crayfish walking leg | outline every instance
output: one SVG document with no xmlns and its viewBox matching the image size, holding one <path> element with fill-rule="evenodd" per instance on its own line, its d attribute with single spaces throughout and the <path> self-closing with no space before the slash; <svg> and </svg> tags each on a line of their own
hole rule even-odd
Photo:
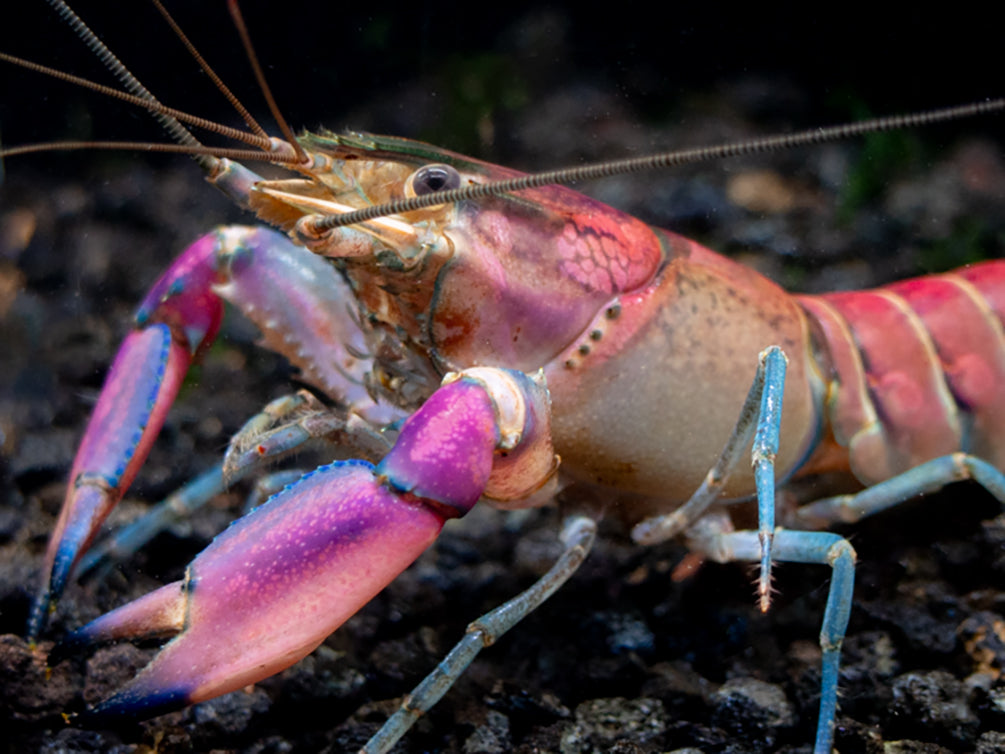
<svg viewBox="0 0 1005 754">
<path fill-rule="evenodd" d="M 364 747 L 359 754 L 385 754 L 425 712 L 431 709 L 450 688 L 483 648 L 490 646 L 545 601 L 576 572 L 589 553 L 595 537 L 597 526 L 592 519 L 578 515 L 568 518 L 560 536 L 566 548 L 551 569 L 528 589 L 499 607 L 471 622 L 461 640 L 428 676 L 406 697 L 401 706 Z"/>
<path fill-rule="evenodd" d="M 775 522 L 775 458 L 778 451 L 787 358 L 779 346 L 771 346 L 760 353 L 757 371 L 736 423 L 717 461 L 693 495 L 681 506 L 670 513 L 645 519 L 633 528 L 632 537 L 637 543 L 651 545 L 666 541 L 682 533 L 705 514 L 709 507 L 719 498 L 726 483 L 752 438 L 751 461 L 755 473 L 758 507 L 758 535 L 761 542 L 760 570 L 758 592 L 761 610 L 766 612 L 770 604 L 771 565 Z"/>
<path fill-rule="evenodd" d="M 820 500 L 800 507 L 795 514 L 799 525 L 808 528 L 817 528 L 837 523 L 855 523 L 868 516 L 878 513 L 916 496 L 937 491 L 953 482 L 972 479 L 993 495 L 1005 506 L 1005 476 L 993 466 L 980 458 L 964 453 L 955 453 L 931 460 L 895 477 L 874 485 L 856 494 L 848 494 Z"/>
<path fill-rule="evenodd" d="M 659 517 L 644 522 L 632 532 L 636 538 L 655 538 L 659 534 L 674 533 L 675 525 L 690 525 L 687 535 L 691 549 L 717 562 L 751 561 L 760 563 L 758 590 L 762 611 L 769 607 L 771 565 L 773 561 L 831 565 L 833 573 L 820 636 L 822 656 L 821 702 L 814 750 L 816 754 L 827 754 L 831 751 L 836 713 L 840 651 L 850 614 L 854 580 L 855 553 L 850 544 L 840 535 L 824 532 L 789 531 L 775 527 L 775 480 L 774 460 L 778 447 L 787 359 L 779 347 L 770 347 L 761 353 L 757 373 L 734 429 L 719 459 L 698 491 L 678 512 L 687 511 L 684 516 Z M 728 515 L 722 509 L 703 516 L 739 459 L 739 450 L 747 445 L 756 421 L 751 456 L 757 487 L 758 531 L 733 531 Z"/>
<path fill-rule="evenodd" d="M 849 542 L 838 534 L 810 531 L 793 531 L 774 527 L 774 456 L 777 450 L 785 372 L 785 356 L 774 346 L 761 353 L 759 369 L 732 434 L 717 463 L 695 495 L 673 513 L 645 520 L 632 531 L 637 541 L 649 543 L 685 531 L 691 549 L 716 562 L 751 561 L 760 563 L 759 591 L 762 609 L 766 609 L 771 561 L 829 565 L 833 572 L 820 635 L 822 654 L 821 698 L 814 753 L 829 754 L 832 748 L 836 715 L 841 646 L 850 616 L 854 579 L 855 553 Z M 796 524 L 807 528 L 854 522 L 922 494 L 935 491 L 952 482 L 970 478 L 979 483 L 1005 506 L 1005 476 L 988 462 L 967 453 L 954 453 L 934 459 L 855 494 L 824 499 L 801 507 L 794 515 Z M 758 531 L 733 531 L 732 523 L 724 508 L 707 513 L 739 458 L 739 451 L 749 442 L 756 417 L 752 455 L 758 498 Z"/>
<path fill-rule="evenodd" d="M 850 543 L 840 535 L 826 532 L 805 532 L 780 529 L 774 533 L 774 558 L 780 562 L 794 562 L 827 565 L 832 568 L 832 576 L 820 636 L 822 656 L 821 701 L 814 750 L 815 754 L 831 754 L 836 713 L 841 646 L 850 616 L 854 579 L 855 552 Z M 755 531 L 739 531 L 702 534 L 689 538 L 691 546 L 717 562 L 746 561 L 760 562 L 763 544 Z"/>
</svg>

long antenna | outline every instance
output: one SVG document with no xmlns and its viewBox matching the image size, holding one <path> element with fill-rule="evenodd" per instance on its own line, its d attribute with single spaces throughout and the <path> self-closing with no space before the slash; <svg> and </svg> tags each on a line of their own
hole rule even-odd
<svg viewBox="0 0 1005 754">
<path fill-rule="evenodd" d="M 248 31 L 239 7 L 237 0 L 227 0 L 227 5 L 246 51 L 249 62 L 252 67 L 262 93 L 266 100 L 271 114 L 276 121 L 284 138 L 294 149 L 297 155 L 298 162 L 307 163 L 310 159 L 298 143 L 291 129 L 283 117 L 271 91 L 258 60 Z"/>
<path fill-rule="evenodd" d="M 140 82 L 63 0 L 46 0 L 130 92 L 141 99 L 160 105 L 156 97 L 148 90 Z M 201 142 L 174 116 L 161 111 L 154 111 L 154 115 L 169 134 L 178 144 L 194 147 L 202 146 Z M 209 171 L 217 164 L 216 157 L 195 152 L 194 157 L 203 169 Z"/>
<path fill-rule="evenodd" d="M 1005 110 L 1005 97 L 981 102 L 911 114 L 886 117 L 739 142 L 663 153 L 525 175 L 517 178 L 471 185 L 456 189 L 446 190 L 372 206 L 346 213 L 327 215 L 313 222 L 313 229 L 318 231 L 356 224 L 384 216 L 403 213 L 438 205 L 510 193 L 553 184 L 565 184 L 638 172 L 758 153 L 774 152 L 796 147 L 840 140 L 864 134 L 908 128 Z"/>
<path fill-rule="evenodd" d="M 64 0 L 47 0 L 133 95 L 1 53 L 0 58 L 142 106 L 153 113 L 179 145 L 126 142 L 61 142 L 0 149 L 0 157 L 65 149 L 139 149 L 147 151 L 182 152 L 193 156 L 205 170 L 211 171 L 220 158 L 266 161 L 297 169 L 311 162 L 280 112 L 260 66 L 236 0 L 227 0 L 229 9 L 262 92 L 286 140 L 271 139 L 205 61 L 158 0 L 151 0 L 202 68 L 242 116 L 254 133 L 241 132 L 163 105 L 138 80 L 71 9 Z M 919 126 L 1005 110 L 1005 97 L 964 105 L 904 115 L 886 117 L 741 142 L 664 153 L 525 175 L 514 179 L 475 184 L 376 205 L 348 212 L 311 218 L 314 231 L 318 232 L 438 205 L 506 194 L 548 185 L 569 183 L 750 154 L 773 152 L 796 147 L 840 140 L 859 135 Z M 203 146 L 181 122 L 185 121 L 262 149 L 261 153 L 245 149 L 217 149 Z"/>
<path fill-rule="evenodd" d="M 226 85 L 220 77 L 208 63 L 169 13 L 160 0 L 150 0 L 154 5 L 204 72 L 228 101 L 235 109 L 254 134 L 268 141 L 269 136 L 247 109 Z"/>
<path fill-rule="evenodd" d="M 266 151 L 273 150 L 273 141 L 264 131 L 259 135 L 245 132 L 174 108 L 168 107 L 155 100 L 146 99 L 142 97 L 15 56 L 0 52 L 0 60 L 104 95 L 118 99 L 147 110 L 155 114 L 162 114 L 193 126 L 207 130 L 219 135 L 254 146 Z M 99 144 L 112 142 L 78 142 L 82 144 L 93 144 L 98 148 Z M 178 146 L 180 145 L 150 144 L 151 149 L 157 146 Z M 12 150 L 4 150 L 3 154 L 14 154 L 17 147 Z M 198 146 L 198 141 L 196 145 L 183 144 L 179 146 Z M 31 151 L 42 151 L 33 148 Z M 34 147 L 39 145 L 28 145 Z"/>
<path fill-rule="evenodd" d="M 0 158 L 52 152 L 94 150 L 128 152 L 148 152 L 203 156 L 216 159 L 224 158 L 247 162 L 263 162 L 282 166 L 293 169 L 297 166 L 292 148 L 284 142 L 276 140 L 285 149 L 273 151 L 261 151 L 256 149 L 219 147 L 203 145 L 192 146 L 176 144 L 130 141 L 64 141 L 44 142 L 8 147 L 0 147 Z"/>
</svg>

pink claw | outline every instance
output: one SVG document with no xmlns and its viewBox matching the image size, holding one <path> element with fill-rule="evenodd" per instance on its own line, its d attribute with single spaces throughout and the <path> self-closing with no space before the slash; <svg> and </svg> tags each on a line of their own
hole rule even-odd
<svg viewBox="0 0 1005 754">
<path fill-rule="evenodd" d="M 389 421 L 397 412 L 374 404 L 362 383 L 370 363 L 353 354 L 365 350 L 365 339 L 351 318 L 342 316 L 351 293 L 326 261 L 292 245 L 283 235 L 265 229 L 230 227 L 208 233 L 186 249 L 151 289 L 136 314 L 137 329 L 127 336 L 112 367 L 72 468 L 67 496 L 47 553 L 42 587 L 30 614 L 27 633 L 31 641 L 41 633 L 51 610 L 108 513 L 127 490 L 148 453 L 193 359 L 213 341 L 223 316 L 223 298 L 239 306 L 262 327 L 267 340 L 280 351 L 285 343 L 290 359 L 301 368 L 306 379 L 375 421 Z M 341 322 L 338 326 L 319 327 L 319 320 Z"/>
<path fill-rule="evenodd" d="M 34 640 L 45 626 L 50 610 L 65 588 L 77 562 L 93 540 L 105 518 L 130 485 L 153 444 L 195 354 L 214 337 L 222 320 L 223 304 L 210 290 L 216 277 L 214 239 L 208 235 L 193 245 L 173 264 L 143 302 L 135 318 L 140 328 L 128 335 L 110 369 L 98 403 L 73 464 L 67 495 L 48 549 L 43 572 L 43 585 L 30 613 L 27 632 L 29 640 Z"/>
<path fill-rule="evenodd" d="M 495 385 L 467 375 L 444 384 L 404 425 L 396 445 L 377 468 L 362 460 L 335 463 L 308 474 L 232 525 L 192 562 L 184 578 L 98 619 L 66 638 L 67 648 L 113 639 L 178 634 L 127 687 L 88 713 L 98 717 L 123 714 L 151 716 L 244 687 L 280 671 L 304 657 L 402 571 L 435 539 L 446 519 L 466 514 L 490 483 L 497 448 L 505 444 L 509 463 L 524 454 L 538 478 L 527 480 L 526 493 L 534 490 L 553 472 L 555 463 L 546 419 L 547 391 L 521 374 L 489 369 L 503 378 L 511 394 L 499 396 Z M 498 406 L 517 393 L 527 402 L 518 423 L 527 433 L 499 428 L 512 416 Z"/>
<path fill-rule="evenodd" d="M 269 676 L 301 659 L 412 562 L 437 536 L 445 518 L 428 507 L 403 501 L 378 482 L 369 463 L 338 463 L 315 471 L 228 529 L 191 564 L 184 581 L 174 583 L 102 617 L 70 636 L 73 643 L 182 631 L 129 686 L 94 709 L 91 715 L 154 715 L 229 692 Z"/>
</svg>

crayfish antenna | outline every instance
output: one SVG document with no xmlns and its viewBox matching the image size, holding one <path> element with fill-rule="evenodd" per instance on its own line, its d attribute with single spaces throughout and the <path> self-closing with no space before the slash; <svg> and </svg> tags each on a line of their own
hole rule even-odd
<svg viewBox="0 0 1005 754">
<path fill-rule="evenodd" d="M 217 89 L 227 100 L 241 117 L 252 132 L 267 142 L 269 135 L 256 120 L 242 103 L 205 59 L 164 6 L 160 0 L 151 0 L 152 3 L 168 24 L 185 47 Z"/>
<path fill-rule="evenodd" d="M 132 94 L 151 103 L 160 104 L 154 95 L 144 87 L 135 75 L 130 72 L 64 0 L 47 0 L 50 4 L 101 61 L 120 81 Z M 154 113 L 163 127 L 178 144 L 189 146 L 201 146 L 200 142 L 184 125 L 171 115 Z M 203 156 L 197 158 L 203 168 L 208 170 L 213 158 Z"/>
<path fill-rule="evenodd" d="M 273 96 L 257 57 L 248 31 L 239 7 L 237 0 L 228 0 L 227 4 L 236 28 L 240 36 L 249 62 L 252 68 L 261 91 L 266 100 L 271 114 L 276 121 L 285 140 L 295 150 L 297 163 L 308 163 L 312 160 L 299 144 L 296 138 L 280 110 Z"/>
<path fill-rule="evenodd" d="M 253 52 L 249 50 L 249 56 L 273 115 L 279 124 L 285 139 L 271 138 L 207 62 L 158 0 L 151 1 L 204 72 L 247 124 L 249 131 L 234 128 L 165 105 L 158 100 L 63 0 L 48 0 L 50 4 L 126 89 L 124 91 L 1 52 L 0 60 L 124 101 L 142 108 L 153 114 L 176 144 L 126 141 L 120 142 L 73 141 L 40 143 L 0 148 L 0 158 L 31 153 L 87 149 L 182 153 L 194 158 L 208 175 L 214 176 L 220 168 L 223 158 L 271 162 L 291 168 L 312 164 L 312 159 L 297 142 L 294 134 L 280 114 L 261 73 Z M 185 124 L 249 145 L 255 149 L 216 148 L 203 145 Z M 247 35 L 238 12 L 234 20 L 243 37 Z M 2 183 L 2 163 L 0 163 L 0 183 Z"/>
</svg>

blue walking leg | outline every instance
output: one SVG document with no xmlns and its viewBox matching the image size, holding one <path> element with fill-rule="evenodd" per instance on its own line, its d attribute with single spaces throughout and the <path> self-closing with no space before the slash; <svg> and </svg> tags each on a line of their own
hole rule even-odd
<svg viewBox="0 0 1005 754">
<path fill-rule="evenodd" d="M 758 530 L 762 545 L 760 560 L 761 566 L 758 589 L 760 608 L 765 612 L 770 604 L 772 541 L 775 524 L 775 485 L 774 462 L 778 450 L 787 359 L 780 347 L 772 346 L 760 354 L 757 372 L 732 433 L 718 459 L 699 488 L 686 503 L 670 513 L 649 518 L 636 525 L 632 532 L 633 539 L 640 544 L 657 544 L 681 533 L 702 516 L 718 497 L 747 444 L 754 433 L 751 457 L 757 489 L 759 526 Z"/>
<path fill-rule="evenodd" d="M 816 501 L 800 507 L 795 513 L 795 523 L 801 528 L 822 528 L 835 523 L 854 523 L 866 517 L 885 510 L 914 497 L 936 491 L 955 481 L 972 479 L 982 486 L 1005 506 L 1005 475 L 986 461 L 964 453 L 955 453 L 931 460 L 895 477 L 874 485 L 856 494 L 841 495 Z"/>
<path fill-rule="evenodd" d="M 592 519 L 577 515 L 566 519 L 561 536 L 566 549 L 548 572 L 526 590 L 499 607 L 472 621 L 468 626 L 464 636 L 438 665 L 404 700 L 399 708 L 361 750 L 360 754 L 383 754 L 390 750 L 419 717 L 433 707 L 450 688 L 483 648 L 491 646 L 504 634 L 545 601 L 574 574 L 589 553 L 595 537 L 597 526 Z"/>
<path fill-rule="evenodd" d="M 256 466 L 269 459 L 276 459 L 316 439 L 323 439 L 346 449 L 348 457 L 361 458 L 376 463 L 390 450 L 391 442 L 377 427 L 353 412 L 338 406 L 330 408 L 323 405 L 308 391 L 302 390 L 294 394 L 283 396 L 272 401 L 258 414 L 248 420 L 234 436 L 224 457 L 223 470 L 227 478 L 250 466 Z"/>
<path fill-rule="evenodd" d="M 759 605 L 762 612 L 767 612 L 770 604 L 771 570 L 775 529 L 775 473 L 774 462 L 778 452 L 787 359 L 781 349 L 773 346 L 760 354 L 758 376 L 763 375 L 764 386 L 761 397 L 759 417 L 752 452 L 752 461 L 757 492 L 758 510 L 758 537 L 760 545 L 760 568 L 758 584 Z"/>
<path fill-rule="evenodd" d="M 827 565 L 832 568 L 832 576 L 820 636 L 822 658 L 821 702 L 813 754 L 830 754 L 833 740 L 836 711 L 841 646 L 850 616 L 854 581 L 855 552 L 849 542 L 839 535 L 827 532 L 805 532 L 780 529 L 774 533 L 774 559 L 780 562 L 794 562 Z M 762 547 L 759 532 L 742 531 L 714 534 L 692 539 L 692 546 L 719 562 L 742 561 L 759 562 L 762 556 Z"/>
</svg>

